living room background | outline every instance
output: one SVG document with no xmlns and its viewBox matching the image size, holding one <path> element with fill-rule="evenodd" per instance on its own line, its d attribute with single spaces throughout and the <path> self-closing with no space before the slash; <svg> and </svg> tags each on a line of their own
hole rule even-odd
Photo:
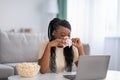
<svg viewBox="0 0 120 80">
<path fill-rule="evenodd" d="M 0 0 L 0 29 L 4 31 L 8 31 L 12 29 L 15 29 L 16 33 L 17 32 L 21 29 L 27 28 L 31 28 L 33 32 L 39 32 L 43 33 L 47 32 L 48 23 L 52 18 L 56 16 L 56 13 L 58 13 L 56 5 L 57 5 L 57 0 Z M 54 9 L 50 9 L 54 7 L 55 7 Z M 54 10 L 55 9 L 57 10 Z"/>
<path fill-rule="evenodd" d="M 80 37 L 81 41 L 84 43 L 89 43 L 91 48 L 91 54 L 95 55 L 98 54 L 111 55 L 110 62 L 110 64 L 109 69 L 116 70 L 120 70 L 120 50 L 120 0 L 73 0 L 68 0 L 67 13 L 67 18 L 70 22 L 72 26 L 73 30 L 72 35 L 74 37 Z"/>
<path fill-rule="evenodd" d="M 107 54 L 111 55 L 110 68 L 110 69 L 119 70 L 120 70 L 120 54 L 119 56 L 120 50 L 120 45 L 119 47 L 120 41 L 120 26 L 120 0 L 66 0 L 68 1 L 67 6 L 67 20 L 70 21 L 71 24 L 73 29 L 72 33 L 72 37 L 80 37 L 82 42 L 87 43 L 89 43 L 91 48 L 91 53 L 94 54 Z M 20 30 L 21 29 L 27 28 L 31 28 L 33 31 L 34 32 L 38 32 L 42 33 L 47 34 L 47 29 L 49 21 L 53 18 L 56 17 L 56 14 L 59 13 L 57 4 L 57 0 L 0 0 L 0 30 L 7 31 L 12 30 L 10 29 L 15 29 L 16 32 Z M 67 1 L 65 0 L 58 0 L 61 1 Z"/>
</svg>

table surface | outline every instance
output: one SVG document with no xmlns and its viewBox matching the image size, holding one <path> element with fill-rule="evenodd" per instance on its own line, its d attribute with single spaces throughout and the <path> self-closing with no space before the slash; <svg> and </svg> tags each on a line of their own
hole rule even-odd
<svg viewBox="0 0 120 80">
<path fill-rule="evenodd" d="M 49 73 L 43 74 L 39 74 L 31 78 L 27 78 L 21 77 L 18 75 L 16 75 L 8 77 L 8 80 L 70 80 L 65 78 L 62 76 L 68 74 L 66 75 L 70 74 L 74 74 L 73 75 L 77 73 L 75 72 L 64 72 L 62 73 L 56 73 L 58 74 L 54 73 Z M 107 77 L 103 80 L 120 80 L 120 71 L 115 71 L 109 70 L 107 74 Z"/>
</svg>

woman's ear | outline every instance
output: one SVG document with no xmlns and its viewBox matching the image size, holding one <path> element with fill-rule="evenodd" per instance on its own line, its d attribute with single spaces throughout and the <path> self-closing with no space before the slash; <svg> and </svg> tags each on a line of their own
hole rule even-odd
<svg viewBox="0 0 120 80">
<path fill-rule="evenodd" d="M 55 34 L 53 31 L 52 35 L 54 36 Z"/>
<path fill-rule="evenodd" d="M 57 31 L 53 31 L 52 35 L 55 36 L 56 32 Z"/>
</svg>

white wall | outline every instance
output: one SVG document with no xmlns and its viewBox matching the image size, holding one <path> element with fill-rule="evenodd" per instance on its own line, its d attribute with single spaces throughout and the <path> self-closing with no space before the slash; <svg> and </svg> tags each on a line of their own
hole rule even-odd
<svg viewBox="0 0 120 80">
<path fill-rule="evenodd" d="M 55 14 L 50 13 L 45 10 L 46 8 L 46 2 L 47 4 L 48 0 L 0 0 L 0 29 L 3 30 L 8 31 L 12 29 L 16 29 L 14 30 L 18 31 L 22 28 L 29 28 L 33 29 L 33 32 L 47 32 L 47 29 L 49 21 L 54 17 L 55 17 Z"/>
<path fill-rule="evenodd" d="M 120 61 L 119 63 L 120 59 L 120 53 L 119 55 L 120 51 L 120 37 L 106 37 L 105 39 L 105 43 L 104 50 L 105 54 L 107 54 L 111 56 L 110 58 L 110 62 L 109 65 L 110 63 L 109 69 L 114 70 L 119 70 L 120 72 Z"/>
</svg>

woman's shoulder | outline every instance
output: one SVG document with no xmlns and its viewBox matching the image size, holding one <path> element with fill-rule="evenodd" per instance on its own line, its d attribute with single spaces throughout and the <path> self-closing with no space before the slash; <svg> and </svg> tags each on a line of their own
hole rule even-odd
<svg viewBox="0 0 120 80">
<path fill-rule="evenodd" d="M 38 59 L 40 59 L 42 56 L 47 45 L 49 41 L 47 40 L 41 40 L 39 47 L 39 55 Z"/>
<path fill-rule="evenodd" d="M 42 38 L 40 40 L 40 45 L 43 44 L 45 44 L 49 42 L 49 40 L 47 36 L 42 36 Z"/>
<path fill-rule="evenodd" d="M 79 50 L 74 46 L 72 46 L 73 51 L 76 50 L 74 51 Z"/>
<path fill-rule="evenodd" d="M 45 48 L 49 42 L 48 40 L 44 40 L 40 42 L 40 48 Z"/>
</svg>

